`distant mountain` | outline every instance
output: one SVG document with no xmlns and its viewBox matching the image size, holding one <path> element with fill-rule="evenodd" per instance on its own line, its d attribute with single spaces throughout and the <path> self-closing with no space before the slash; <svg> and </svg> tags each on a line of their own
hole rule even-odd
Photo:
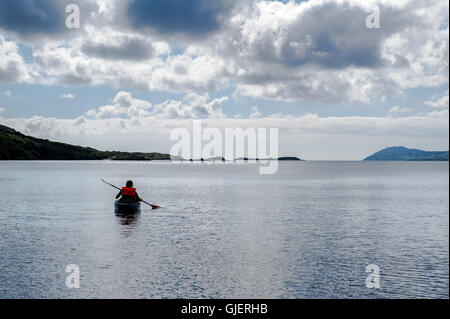
<svg viewBox="0 0 450 319">
<path fill-rule="evenodd" d="M 392 147 L 386 148 L 380 151 L 375 153 L 368 157 L 363 160 L 367 161 L 449 161 L 449 151 L 426 151 L 415 149 L 409 149 L 405 147 L 400 146 L 398 147 Z"/>
<path fill-rule="evenodd" d="M 0 160 L 101 160 L 105 159 L 118 160 L 169 160 L 171 155 L 156 153 L 135 153 L 111 151 L 101 151 L 87 147 L 76 146 L 68 144 L 50 141 L 46 139 L 41 139 L 27 136 L 8 127 L 0 125 Z"/>
</svg>

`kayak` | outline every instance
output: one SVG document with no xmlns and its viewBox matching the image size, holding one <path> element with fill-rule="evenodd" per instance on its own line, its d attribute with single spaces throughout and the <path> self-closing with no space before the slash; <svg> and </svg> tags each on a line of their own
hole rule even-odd
<svg viewBox="0 0 450 319">
<path fill-rule="evenodd" d="M 148 205 L 152 207 L 152 209 L 157 209 L 161 208 L 160 206 L 151 204 L 141 199 L 141 201 Z M 116 189 L 121 191 L 122 189 L 109 183 L 102 179 L 101 180 L 102 182 Z M 122 203 L 121 203 L 118 201 L 116 201 L 117 205 L 119 205 L 117 208 L 115 204 L 115 206 L 116 211 L 119 207 L 119 210 Z M 133 208 L 138 211 L 140 210 L 140 205 L 136 205 L 139 207 Z M 136 203 L 132 203 L 130 204 L 134 204 Z"/>
<path fill-rule="evenodd" d="M 117 201 L 115 201 L 114 204 L 115 209 L 115 213 L 126 214 L 135 214 L 140 212 L 140 202 L 134 203 L 125 203 Z"/>
</svg>

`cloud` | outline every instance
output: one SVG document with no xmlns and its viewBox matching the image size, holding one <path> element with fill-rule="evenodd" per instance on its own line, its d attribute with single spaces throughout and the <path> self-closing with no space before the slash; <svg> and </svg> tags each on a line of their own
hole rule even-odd
<svg viewBox="0 0 450 319">
<path fill-rule="evenodd" d="M 229 72 L 226 64 L 223 60 L 207 54 L 198 56 L 184 54 L 169 57 L 165 60 L 164 64 L 154 70 L 150 84 L 150 88 L 156 90 L 163 90 L 179 92 L 188 91 L 201 91 L 201 92 L 218 90 L 227 86 L 228 80 L 225 75 Z"/>
<path fill-rule="evenodd" d="M 418 87 L 435 87 L 448 83 L 448 1 L 425 2 L 421 1 L 405 1 L 394 4 L 381 1 L 364 2 L 356 1 L 333 1 L 312 0 L 305 2 L 259 2 L 249 9 L 241 11 L 231 18 L 224 31 L 214 39 L 214 51 L 231 64 L 239 94 L 268 99 L 325 102 L 349 102 L 368 103 L 374 99 L 386 97 L 401 93 L 404 89 Z M 365 21 L 373 4 L 380 7 L 382 24 L 380 29 L 369 29 L 365 27 Z"/>
<path fill-rule="evenodd" d="M 414 26 L 414 21 L 417 17 L 414 12 L 388 5 L 380 4 L 384 23 L 384 27 L 376 30 L 365 28 L 365 20 L 368 15 L 369 7 L 352 1 L 316 1 L 312 0 L 298 4 L 294 2 L 283 3 L 274 1 L 270 2 L 260 2 L 256 4 L 250 14 L 244 11 L 242 15 L 237 15 L 234 19 L 239 22 L 233 25 L 232 41 L 236 44 L 230 48 L 235 50 L 245 58 L 253 57 L 262 62 L 279 64 L 291 67 L 298 67 L 304 65 L 315 65 L 332 69 L 340 69 L 352 66 L 361 67 L 377 68 L 386 64 L 391 65 L 390 61 L 384 60 L 381 51 L 383 41 L 390 36 Z"/>
<path fill-rule="evenodd" d="M 111 105 L 102 106 L 97 109 L 93 109 L 86 112 L 86 117 L 99 119 L 106 118 L 131 118 L 136 121 L 147 118 L 180 119 L 197 118 L 209 118 L 211 117 L 220 118 L 224 117 L 222 110 L 222 106 L 228 99 L 228 97 L 217 98 L 211 100 L 207 94 L 200 94 L 192 93 L 185 95 L 182 101 L 168 100 L 159 104 L 153 105 L 149 102 L 142 100 L 133 98 L 131 93 L 122 91 L 115 96 Z"/>
<path fill-rule="evenodd" d="M 99 1 L 84 0 L 79 2 L 83 7 L 82 28 L 69 34 L 67 30 L 59 32 L 38 28 L 41 22 L 30 19 L 30 24 L 36 23 L 36 33 L 12 24 L 0 26 L 9 35 L 13 30 L 33 38 L 33 61 L 25 65 L 17 47 L 11 50 L 17 54 L 3 54 L 0 64 L 0 81 L 9 83 L 18 81 L 52 85 L 107 85 L 126 90 L 146 90 L 189 93 L 196 92 L 204 93 L 233 87 L 239 95 L 274 100 L 322 102 L 327 103 L 369 103 L 403 93 L 407 89 L 422 87 L 437 87 L 448 84 L 448 2 L 444 0 L 391 2 L 376 0 L 369 3 L 353 0 L 312 0 L 299 2 L 291 1 L 245 1 L 238 4 L 229 0 L 147 1 L 137 0 L 124 2 L 112 0 Z M 381 29 L 366 29 L 365 21 L 373 5 L 380 6 Z M 51 3 L 58 9 L 61 1 L 41 0 L 33 2 L 31 17 Z M 19 4 L 24 7 L 25 0 L 18 0 Z M 39 37 L 42 32 L 51 36 Z M 177 32 L 188 36 L 177 37 Z M 6 39 L 2 43 L 15 43 Z"/>
<path fill-rule="evenodd" d="M 263 117 L 257 106 L 252 107 L 248 117 L 227 117 L 223 112 L 223 104 L 228 101 L 228 97 L 210 98 L 208 94 L 199 94 L 193 93 L 187 94 L 180 100 L 168 100 L 158 104 L 133 97 L 130 92 L 120 91 L 114 97 L 111 104 L 106 105 L 90 110 L 86 114 L 73 119 L 61 119 L 36 116 L 30 118 L 14 119 L 1 119 L 5 125 L 10 125 L 24 132 L 41 136 L 56 136 L 60 134 L 104 134 L 108 132 L 152 132 L 160 134 L 168 133 L 173 128 L 180 127 L 189 127 L 192 123 L 192 119 L 201 119 L 206 126 L 222 129 L 229 127 L 279 128 L 280 133 L 306 135 L 311 134 L 322 135 L 375 136 L 398 136 L 424 138 L 431 137 L 448 139 L 448 132 L 449 116 L 448 109 L 426 113 L 399 117 L 391 116 L 384 117 L 362 116 L 320 116 L 312 113 L 296 116 L 280 113 L 273 113 Z M 390 109 L 390 114 L 402 114 L 410 111 L 410 109 L 395 106 Z"/>
<path fill-rule="evenodd" d="M 18 45 L 12 41 L 7 41 L 0 33 L 0 82 L 25 82 L 29 80 L 29 77 L 27 67 L 22 57 L 19 53 Z"/>
<path fill-rule="evenodd" d="M 150 41 L 135 37 L 127 36 L 123 36 L 118 39 L 115 39 L 113 43 L 111 43 L 111 39 L 104 43 L 98 42 L 88 41 L 82 44 L 81 49 L 84 54 L 103 59 L 110 60 L 134 60 L 136 61 L 149 59 L 153 57 L 155 51 Z"/>
<path fill-rule="evenodd" d="M 181 1 L 175 0 L 167 0 L 163 1 L 157 0 L 134 0 L 129 5 L 127 11 L 128 17 L 133 27 L 138 29 L 147 28 L 151 28 L 162 34 L 171 33 L 181 33 L 198 36 L 220 29 L 221 19 L 230 11 L 232 1 L 224 0 L 185 0 Z"/>
<path fill-rule="evenodd" d="M 32 34 L 41 33 L 51 34 L 59 32 L 64 26 L 64 22 L 65 18 L 64 14 L 64 8 L 60 2 L 61 1 L 47 0 L 4 0 L 0 2 L 0 27 L 6 30 L 15 32 L 24 36 L 28 36 Z"/>
<path fill-rule="evenodd" d="M 3 113 L 5 110 L 3 107 L 0 107 L 0 113 Z"/>
<path fill-rule="evenodd" d="M 11 99 L 13 95 L 12 95 L 11 91 L 7 91 L 9 90 L 3 92 L 3 94 L 9 98 Z"/>
<path fill-rule="evenodd" d="M 201 123 L 206 127 L 215 127 L 221 129 L 232 127 L 278 128 L 281 134 L 297 134 L 300 139 L 304 136 L 316 135 L 325 138 L 333 136 L 342 136 L 367 137 L 376 136 L 385 138 L 400 137 L 406 137 L 419 139 L 430 138 L 436 138 L 448 141 L 448 127 L 449 123 L 448 110 L 425 114 L 400 117 L 369 117 L 357 116 L 335 117 L 321 117 L 315 114 L 307 114 L 299 116 L 276 114 L 258 118 L 204 118 Z M 166 118 L 158 116 L 159 112 L 155 114 L 146 113 L 142 116 L 119 117 L 123 114 L 127 115 L 127 110 L 117 112 L 113 111 L 108 114 L 111 116 L 83 116 L 73 119 L 61 119 L 36 116 L 29 118 L 2 118 L 2 124 L 13 127 L 25 133 L 42 137 L 52 137 L 64 135 L 90 135 L 111 134 L 113 138 L 116 133 L 125 134 L 133 132 L 144 132 L 158 134 L 169 134 L 172 129 L 178 127 L 192 127 L 192 119 L 184 119 L 180 117 Z M 126 92 L 121 92 L 114 100 L 114 105 L 125 105 L 125 109 L 130 108 L 132 99 Z M 102 112 L 110 112 L 107 108 L 101 107 Z"/>
<path fill-rule="evenodd" d="M 60 97 L 63 99 L 73 99 L 76 97 L 72 94 L 68 93 L 63 93 Z"/>
<path fill-rule="evenodd" d="M 131 118 L 137 118 L 151 115 L 148 110 L 152 108 L 152 104 L 143 100 L 135 99 L 132 97 L 131 93 L 122 91 L 117 93 L 113 100 L 113 104 L 109 105 L 102 106 L 95 110 L 95 109 L 87 111 L 86 114 L 88 117 L 101 118 L 112 118 L 116 117 L 125 116 Z"/>
<path fill-rule="evenodd" d="M 438 99 L 433 101 L 426 101 L 425 104 L 433 108 L 449 108 L 449 91 L 447 90 L 445 94 L 445 95 Z"/>
<path fill-rule="evenodd" d="M 225 86 L 227 79 L 223 76 L 228 72 L 224 61 L 213 56 L 205 54 L 200 55 L 192 54 L 186 54 L 170 55 L 171 50 L 167 42 L 155 40 L 142 36 L 119 31 L 109 28 L 98 29 L 91 26 L 86 28 L 87 35 L 74 40 L 69 43 L 54 41 L 48 42 L 39 47 L 35 47 L 33 53 L 34 61 L 33 68 L 39 76 L 35 81 L 41 84 L 63 84 L 72 85 L 76 84 L 91 85 L 110 85 L 129 90 L 133 89 L 178 92 L 198 91 L 202 92 L 219 89 Z"/>
<path fill-rule="evenodd" d="M 105 20 L 99 14 L 99 2 L 95 0 L 75 0 L 70 2 L 57 0 L 2 0 L 0 3 L 0 31 L 3 30 L 9 34 L 14 35 L 23 40 L 32 42 L 37 45 L 40 45 L 44 39 L 66 39 L 76 37 L 83 33 L 83 28 L 79 29 L 68 29 L 65 24 L 68 13 L 65 12 L 66 6 L 70 3 L 78 5 L 80 9 L 80 22 L 82 27 L 94 23 Z"/>
<path fill-rule="evenodd" d="M 125 59 L 129 48 L 106 54 L 108 57 L 91 56 L 82 52 L 86 39 L 80 40 L 68 47 L 57 43 L 49 43 L 34 50 L 35 69 L 40 74 L 39 83 L 58 84 L 110 85 L 129 90 L 133 89 L 178 92 L 199 91 L 203 92 L 223 88 L 227 80 L 223 75 L 227 72 L 224 61 L 208 55 L 194 56 L 181 54 L 169 56 L 164 59 L 159 55 L 169 54 L 170 49 L 165 42 L 152 42 L 153 54 L 150 59 L 142 60 L 144 57 L 141 53 L 133 58 L 129 56 Z M 108 35 L 98 36 L 91 42 L 100 43 L 115 43 L 117 39 L 129 36 L 121 33 L 115 34 L 107 33 Z"/>
<path fill-rule="evenodd" d="M 211 100 L 208 94 L 202 94 L 190 93 L 185 96 L 182 101 L 169 100 L 155 106 L 152 115 L 158 118 L 178 119 L 201 118 L 221 118 L 225 117 L 222 111 L 222 106 L 228 99 L 228 97 L 222 97 Z"/>
<path fill-rule="evenodd" d="M 126 61 L 118 61 L 87 56 L 81 52 L 82 39 L 70 47 L 56 43 L 48 43 L 41 47 L 34 50 L 33 54 L 35 63 L 34 66 L 40 77 L 36 82 L 48 84 L 64 84 L 71 85 L 75 84 L 90 85 L 112 85 L 145 89 L 148 89 L 148 80 L 141 77 L 143 73 L 148 77 L 152 69 L 158 62 L 143 64 Z"/>
</svg>

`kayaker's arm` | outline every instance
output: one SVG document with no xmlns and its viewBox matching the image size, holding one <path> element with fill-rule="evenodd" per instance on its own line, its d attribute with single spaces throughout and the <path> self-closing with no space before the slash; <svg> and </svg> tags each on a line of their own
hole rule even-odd
<svg viewBox="0 0 450 319">
<path fill-rule="evenodd" d="M 122 190 L 120 190 L 120 192 L 116 195 L 116 199 L 117 199 L 122 196 Z"/>
<path fill-rule="evenodd" d="M 142 200 L 139 196 L 137 192 L 136 193 L 135 199 L 139 202 L 143 201 Z"/>
</svg>

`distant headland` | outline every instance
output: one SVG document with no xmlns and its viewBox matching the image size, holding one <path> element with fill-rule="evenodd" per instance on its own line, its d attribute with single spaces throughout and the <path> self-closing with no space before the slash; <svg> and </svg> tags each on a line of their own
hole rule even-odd
<svg viewBox="0 0 450 319">
<path fill-rule="evenodd" d="M 110 151 L 100 151 L 93 148 L 77 146 L 68 144 L 50 141 L 46 139 L 41 139 L 27 136 L 8 127 L 0 125 L 0 160 L 107 160 L 170 160 L 170 154 L 154 153 L 126 152 Z"/>
<path fill-rule="evenodd" d="M 371 155 L 364 159 L 366 161 L 449 161 L 449 151 L 426 151 L 415 149 L 411 149 L 401 146 L 397 146 L 393 147 L 386 148 Z"/>
</svg>

